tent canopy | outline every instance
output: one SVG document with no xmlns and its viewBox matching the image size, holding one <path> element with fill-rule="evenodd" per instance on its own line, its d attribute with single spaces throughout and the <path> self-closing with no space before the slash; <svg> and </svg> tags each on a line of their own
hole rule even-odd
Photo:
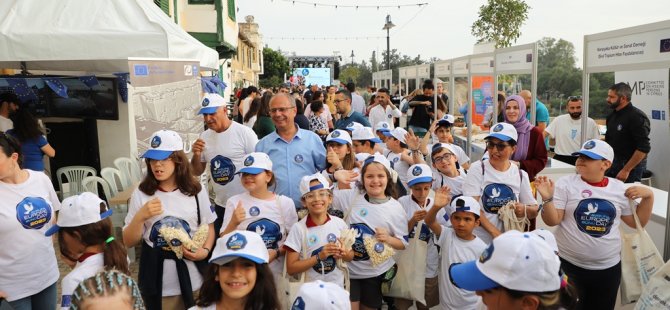
<svg viewBox="0 0 670 310">
<path fill-rule="evenodd" d="M 20 69 L 20 62 L 25 62 L 28 70 L 86 71 L 91 72 L 128 72 L 128 57 L 192 60 L 198 60 L 203 70 L 218 69 L 218 55 L 216 51 L 206 46 L 191 36 L 177 25 L 159 8 L 150 0 L 62 0 L 54 1 L 32 0 L 1 0 L 0 5 L 0 68 L 9 68 Z"/>
</svg>

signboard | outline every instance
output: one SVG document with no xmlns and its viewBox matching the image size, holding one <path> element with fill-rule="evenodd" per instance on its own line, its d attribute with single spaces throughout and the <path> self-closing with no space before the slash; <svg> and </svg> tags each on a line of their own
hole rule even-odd
<svg viewBox="0 0 670 310">
<path fill-rule="evenodd" d="M 417 69 L 417 77 L 419 78 L 423 78 L 427 79 L 430 78 L 430 64 L 423 64 L 425 65 L 420 65 L 416 67 Z"/>
<path fill-rule="evenodd" d="M 317 85 L 331 85 L 330 72 L 331 68 L 295 68 L 293 71 L 293 75 L 292 82 L 295 81 L 299 84 L 310 85 L 316 84 Z"/>
<path fill-rule="evenodd" d="M 199 76 L 199 61 L 177 61 L 169 60 L 133 59 L 128 61 L 130 77 L 130 82 L 133 87 L 141 87 L 159 85 L 169 83 L 194 79 Z"/>
<path fill-rule="evenodd" d="M 494 58 L 491 54 L 490 56 L 476 57 L 470 58 L 470 66 L 469 66 L 471 74 L 493 74 L 494 70 Z"/>
<path fill-rule="evenodd" d="M 520 50 L 498 53 L 496 53 L 495 60 L 495 67 L 496 71 L 500 72 L 515 71 L 532 71 L 533 59 L 533 53 L 532 49 L 523 49 L 525 50 Z"/>
<path fill-rule="evenodd" d="M 450 76 L 451 72 L 451 62 L 449 61 L 442 61 L 434 63 L 434 76 L 437 77 L 445 77 Z"/>
<path fill-rule="evenodd" d="M 586 42 L 586 66 L 589 68 L 604 67 L 616 65 L 625 65 L 649 63 L 661 61 L 670 61 L 670 28 L 657 30 L 603 39 L 598 39 Z"/>
<path fill-rule="evenodd" d="M 452 69 L 453 75 L 463 76 L 467 76 L 469 72 L 468 65 L 469 61 L 468 57 L 464 59 L 454 60 Z"/>
</svg>

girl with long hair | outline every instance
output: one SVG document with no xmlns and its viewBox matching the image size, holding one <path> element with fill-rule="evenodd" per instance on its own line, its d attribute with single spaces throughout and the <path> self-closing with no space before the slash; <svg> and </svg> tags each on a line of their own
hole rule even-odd
<svg viewBox="0 0 670 310">
<path fill-rule="evenodd" d="M 343 170 L 357 171 L 355 153 L 353 149 L 351 137 L 347 131 L 338 129 L 330 133 L 326 138 L 326 146 L 327 152 L 326 161 L 326 168 L 321 172 L 326 176 L 332 176 L 336 171 Z M 344 189 L 349 188 L 356 183 L 351 184 L 340 184 L 339 188 Z"/>
<path fill-rule="evenodd" d="M 12 115 L 12 119 L 14 124 L 14 128 L 6 132 L 13 136 L 20 142 L 23 155 L 23 168 L 38 171 L 44 171 L 44 167 L 43 156 L 55 157 L 55 149 L 48 143 L 44 134 L 40 131 L 40 127 L 37 119 L 26 109 L 20 109 Z"/>
</svg>

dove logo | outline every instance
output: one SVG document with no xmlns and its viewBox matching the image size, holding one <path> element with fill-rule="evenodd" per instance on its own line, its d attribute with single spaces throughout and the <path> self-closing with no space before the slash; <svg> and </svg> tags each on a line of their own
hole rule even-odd
<svg viewBox="0 0 670 310">
<path fill-rule="evenodd" d="M 493 214 L 497 214 L 499 209 L 510 201 L 516 200 L 516 195 L 513 191 L 508 185 L 504 184 L 493 183 L 485 186 L 482 197 L 482 205 L 486 212 Z"/>
<path fill-rule="evenodd" d="M 367 224 L 363 223 L 358 223 L 354 224 L 351 224 L 350 227 L 356 230 L 356 238 L 352 248 L 354 252 L 354 261 L 365 261 L 369 260 L 369 256 L 364 245 L 363 236 L 368 235 L 374 235 L 375 233 Z"/>
<path fill-rule="evenodd" d="M 226 247 L 230 250 L 237 251 L 245 248 L 247 244 L 247 241 L 245 236 L 239 233 L 236 233 L 230 237 L 226 243 Z"/>
<path fill-rule="evenodd" d="M 302 155 L 298 154 L 299 155 L 295 155 L 294 160 L 297 163 L 302 163 L 304 159 Z"/>
<path fill-rule="evenodd" d="M 388 119 L 391 119 L 392 117 L 391 113 L 390 115 L 389 113 L 387 116 Z"/>
<path fill-rule="evenodd" d="M 291 310 L 305 310 L 306 308 L 305 302 L 301 296 L 297 297 L 291 308 Z"/>
<path fill-rule="evenodd" d="M 383 243 L 381 242 L 377 242 L 374 247 L 374 251 L 378 253 L 382 253 L 384 251 L 384 247 L 385 247 Z"/>
<path fill-rule="evenodd" d="M 278 249 L 278 243 L 283 237 L 280 225 L 273 221 L 264 217 L 253 222 L 248 225 L 246 230 L 250 231 L 255 232 L 261 237 L 264 242 L 267 249 Z"/>
<path fill-rule="evenodd" d="M 256 206 L 252 206 L 249 210 L 249 214 L 252 216 L 258 216 L 260 213 L 260 209 Z"/>
<path fill-rule="evenodd" d="M 309 74 L 309 70 L 306 68 L 305 67 L 302 71 L 302 75 L 304 76 L 308 76 Z"/>
<path fill-rule="evenodd" d="M 493 130 L 494 132 L 498 132 L 502 131 L 503 127 L 504 126 L 500 124 L 496 124 L 498 125 L 494 126 Z"/>
<path fill-rule="evenodd" d="M 336 138 L 340 137 L 340 132 L 338 131 L 333 131 L 331 134 L 331 138 Z"/>
<path fill-rule="evenodd" d="M 417 176 L 421 175 L 422 171 L 422 168 L 420 167 L 416 167 L 412 170 L 412 174 L 413 176 Z"/>
<path fill-rule="evenodd" d="M 52 215 L 52 209 L 50 204 L 42 197 L 26 197 L 16 205 L 16 215 L 17 219 L 24 229 L 40 229 L 50 222 Z"/>
<path fill-rule="evenodd" d="M 617 127 L 617 131 L 621 131 L 623 129 L 623 125 L 622 124 L 618 124 Z"/>
<path fill-rule="evenodd" d="M 316 235 L 312 234 L 313 235 L 309 235 L 307 239 L 308 246 L 313 246 L 318 243 L 318 237 Z"/>
<path fill-rule="evenodd" d="M 337 238 L 335 234 L 331 233 L 330 232 L 327 236 L 327 242 L 331 243 L 335 243 L 337 242 Z"/>
<path fill-rule="evenodd" d="M 382 126 L 382 128 L 387 128 L 390 126 L 386 123 L 383 123 Z"/>
<path fill-rule="evenodd" d="M 580 201 L 574 211 L 573 215 L 580 231 L 592 237 L 597 238 L 607 235 L 610 231 L 617 214 L 615 206 L 609 201 L 598 198 L 588 198 Z"/>
<path fill-rule="evenodd" d="M 167 243 L 173 243 L 173 240 L 166 240 L 160 233 L 160 229 L 165 226 L 184 230 L 189 236 L 191 231 L 190 226 L 185 220 L 172 216 L 167 216 L 157 221 L 152 225 L 149 236 L 149 239 L 153 245 L 154 248 L 159 247 L 167 247 L 170 245 Z"/>
<path fill-rule="evenodd" d="M 209 106 L 210 102 L 211 101 L 207 98 L 204 98 L 201 104 L 203 106 L 201 107 L 205 107 Z"/>
<path fill-rule="evenodd" d="M 362 208 L 359 212 L 359 215 L 362 217 L 366 217 L 368 214 L 368 210 L 366 208 Z"/>
<path fill-rule="evenodd" d="M 571 140 L 574 140 L 577 136 L 577 129 L 572 129 L 570 135 L 571 136 Z"/>
<path fill-rule="evenodd" d="M 586 189 L 585 191 L 584 189 L 581 193 L 582 198 L 590 198 L 592 196 L 592 192 L 590 190 Z"/>
<path fill-rule="evenodd" d="M 479 258 L 479 262 L 481 263 L 485 263 L 487 261 L 491 258 L 494 251 L 494 246 L 492 242 L 482 253 Z"/>
<path fill-rule="evenodd" d="M 249 166 L 250 166 L 254 163 L 254 159 L 253 156 L 248 156 L 244 161 L 244 165 L 248 167 Z"/>
<path fill-rule="evenodd" d="M 596 146 L 596 145 L 595 141 L 594 141 L 590 140 L 592 141 L 588 141 L 584 144 L 583 148 L 587 150 L 592 149 Z"/>
<path fill-rule="evenodd" d="M 161 138 L 158 136 L 154 136 L 152 139 L 150 144 L 152 148 L 156 148 L 160 146 L 162 142 Z"/>
<path fill-rule="evenodd" d="M 312 268 L 314 271 L 320 274 L 327 274 L 332 272 L 336 267 L 336 262 L 333 256 L 328 256 L 326 259 L 321 261 L 321 263 L 314 265 Z M 323 250 L 323 246 L 321 246 L 321 247 L 311 253 L 312 257 L 314 255 L 319 255 L 319 253 Z"/>
<path fill-rule="evenodd" d="M 210 170 L 212 179 L 215 183 L 219 185 L 224 186 L 234 180 L 235 176 L 236 168 L 231 159 L 228 158 L 221 155 L 216 155 L 210 162 Z"/>
</svg>

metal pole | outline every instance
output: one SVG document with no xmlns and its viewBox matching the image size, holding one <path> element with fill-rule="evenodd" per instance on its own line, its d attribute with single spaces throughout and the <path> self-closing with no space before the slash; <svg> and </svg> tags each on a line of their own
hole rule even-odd
<svg viewBox="0 0 670 310">
<path fill-rule="evenodd" d="M 390 69 L 390 28 L 387 28 L 387 55 L 386 59 L 387 65 L 387 70 Z"/>
</svg>

